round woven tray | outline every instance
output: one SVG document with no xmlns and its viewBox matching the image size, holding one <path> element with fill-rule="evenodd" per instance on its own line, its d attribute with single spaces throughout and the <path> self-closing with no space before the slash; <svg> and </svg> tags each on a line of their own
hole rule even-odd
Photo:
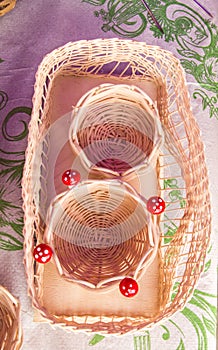
<svg viewBox="0 0 218 350">
<path fill-rule="evenodd" d="M 53 248 L 55 261 L 61 276 L 91 288 L 101 288 L 110 286 L 127 276 L 133 277 L 138 279 L 152 261 L 157 251 L 158 239 L 158 228 L 154 225 L 148 212 L 145 204 L 129 185 L 114 180 L 108 181 L 91 181 L 84 181 L 69 191 L 56 197 L 49 207 L 47 221 L 47 228 L 45 232 L 44 240 Z"/>
<path fill-rule="evenodd" d="M 155 167 L 159 149 L 163 141 L 163 135 L 157 109 L 149 96 L 136 86 L 121 84 L 103 84 L 88 91 L 78 102 L 73 111 L 72 122 L 69 133 L 69 137 L 73 150 L 80 158 L 87 171 L 91 169 L 109 173 L 119 176 L 127 176 L 133 172 L 140 171 L 151 165 Z"/>
<path fill-rule="evenodd" d="M 22 332 L 20 322 L 20 306 L 18 300 L 13 297 L 4 287 L 0 286 L 0 349 L 5 350 L 17 350 L 21 348 L 22 342 Z"/>
</svg>

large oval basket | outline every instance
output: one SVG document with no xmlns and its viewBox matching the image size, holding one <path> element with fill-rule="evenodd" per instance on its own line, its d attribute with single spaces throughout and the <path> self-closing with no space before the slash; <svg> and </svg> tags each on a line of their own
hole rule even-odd
<svg viewBox="0 0 218 350">
<path fill-rule="evenodd" d="M 24 229 L 25 265 L 29 292 L 33 305 L 37 311 L 36 320 L 41 317 L 45 320 L 71 329 L 110 333 L 123 333 L 149 327 L 166 318 L 182 308 L 191 296 L 202 271 L 209 242 L 211 220 L 207 170 L 205 164 L 204 149 L 200 136 L 199 128 L 191 111 L 190 101 L 183 70 L 178 60 L 169 52 L 154 46 L 149 46 L 143 43 L 126 40 L 108 39 L 104 40 L 81 41 L 68 44 L 52 52 L 44 58 L 38 70 L 36 80 L 32 115 L 29 127 L 29 137 L 22 185 L 25 217 Z M 71 114 L 72 108 L 88 90 L 104 83 L 136 85 L 149 94 L 148 84 L 152 84 L 156 92 L 152 98 L 157 109 L 165 141 L 159 152 L 156 168 L 156 192 L 165 199 L 167 206 L 166 211 L 157 222 L 160 232 L 159 244 L 155 276 L 159 278 L 155 288 L 153 287 L 154 275 L 149 269 L 141 279 L 139 295 L 128 301 L 116 291 L 111 291 L 105 294 L 98 293 L 97 298 L 84 288 L 61 278 L 52 261 L 45 266 L 36 264 L 32 254 L 34 245 L 44 240 L 45 224 L 45 215 L 52 199 L 66 189 L 58 184 L 61 173 L 72 164 L 73 153 L 68 140 L 68 135 L 71 119 L 62 119 L 65 112 Z M 66 134 L 66 143 L 62 148 L 69 151 L 66 156 L 57 157 L 53 168 L 49 165 L 51 157 L 55 157 L 55 148 L 60 139 L 57 133 L 62 128 Z M 154 309 L 149 311 L 149 306 L 154 299 L 155 289 L 158 300 Z M 152 187 L 149 181 L 143 177 L 139 179 L 147 188 Z M 52 129 L 60 120 L 56 133 L 52 136 Z M 145 285 L 150 295 L 149 303 L 144 289 Z M 56 189 L 53 196 L 50 190 L 53 183 Z M 77 309 L 85 305 L 85 309 Z"/>
</svg>

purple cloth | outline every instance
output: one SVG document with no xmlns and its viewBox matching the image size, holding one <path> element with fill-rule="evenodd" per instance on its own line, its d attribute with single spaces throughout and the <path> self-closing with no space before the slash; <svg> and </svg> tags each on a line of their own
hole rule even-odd
<svg viewBox="0 0 218 350">
<path fill-rule="evenodd" d="M 88 0 L 84 1 L 76 0 L 39 0 L 35 1 L 17 0 L 16 6 L 11 12 L 0 18 L 0 59 L 4 60 L 0 65 L 0 129 L 2 133 L 0 140 L 1 157 L 12 161 L 11 166 L 18 164 L 22 167 L 27 140 L 25 128 L 30 118 L 36 71 L 38 66 L 46 54 L 70 41 L 85 39 L 123 37 L 117 33 L 124 33 L 125 24 L 120 30 L 119 18 L 113 19 L 116 26 L 117 32 L 113 32 L 108 24 L 103 24 L 102 20 L 107 14 L 101 11 L 102 7 L 107 11 L 107 5 L 114 1 L 100 0 Z M 32 310 L 26 291 L 25 275 L 22 263 L 23 252 L 11 252 L 0 250 L 0 283 L 8 287 L 22 301 L 22 318 L 24 329 L 24 350 L 83 349 L 89 349 L 88 343 L 90 336 L 83 334 L 68 334 L 61 330 L 54 331 L 48 325 L 32 324 Z M 214 154 L 214 145 L 217 140 L 217 122 L 215 118 L 209 120 L 208 105 L 202 110 L 201 101 L 192 99 L 194 111 L 198 111 L 199 121 L 206 147 L 208 165 L 211 170 L 212 184 L 212 193 L 217 193 L 217 181 L 218 175 L 213 166 L 217 160 Z M 3 188 L 3 199 L 8 201 L 16 207 L 10 207 L 6 210 L 7 222 L 16 221 L 18 232 L 22 227 L 22 222 L 18 219 L 22 217 L 21 206 L 21 190 L 19 186 L 19 177 L 21 173 L 14 174 L 12 169 L 8 176 L 15 175 L 15 181 L 7 182 L 4 176 L 0 176 L 0 195 Z M 164 342 L 163 330 L 159 325 L 151 335 L 151 350 L 160 348 L 167 349 L 184 349 L 182 344 L 178 347 L 180 338 L 187 342 L 187 349 L 197 349 L 197 336 L 193 328 L 187 323 L 186 334 L 186 339 L 174 328 L 172 332 L 175 336 L 175 345 Z M 109 337 L 102 343 L 93 348 L 100 349 L 137 350 L 141 348 L 131 334 L 121 338 Z M 174 52 L 179 58 L 178 44 L 175 40 L 168 42 L 154 36 L 147 22 L 144 29 L 140 31 L 138 36 L 132 39 L 146 42 L 150 44 L 157 45 Z M 210 273 L 201 285 L 203 290 L 213 293 L 215 289 L 214 285 L 216 277 Z M 191 0 L 184 1 L 204 18 L 208 16 Z M 218 9 L 218 3 L 211 0 L 206 5 L 217 17 Z M 208 336 L 208 349 L 212 349 L 215 342 L 214 338 L 209 331 Z M 193 76 L 188 75 L 188 81 L 191 82 L 190 93 L 194 91 L 196 81 Z M 216 59 L 209 55 L 207 59 L 211 69 L 215 69 Z M 13 234 L 15 228 L 8 224 L 0 230 Z M 172 1 L 173 5 L 181 8 L 184 2 Z M 183 47 L 183 55 L 191 56 L 186 47 Z M 218 206 L 217 195 L 213 198 L 214 208 Z M 198 79 L 206 76 L 198 69 Z M 188 57 L 189 61 L 196 62 L 196 57 Z M 8 123 L 4 122 L 9 114 L 10 119 Z M 122 6 L 126 1 L 116 1 Z M 217 219 L 214 223 L 215 231 L 217 230 Z M 22 241 L 19 233 L 15 238 Z M 16 154 L 9 154 L 5 152 L 21 152 Z M 181 31 L 183 26 L 178 26 L 177 31 Z M 182 317 L 179 313 L 174 321 Z M 164 0 L 162 9 L 168 3 Z M 196 35 L 196 29 L 189 35 Z M 6 168 L 0 164 L 0 171 Z M 214 262 L 210 271 L 215 270 Z M 139 0 L 136 6 L 142 6 Z M 126 30 L 125 39 L 129 35 Z M 190 25 L 189 19 L 185 24 Z M 2 204 L 0 196 L 0 210 Z M 218 22 L 216 17 L 213 22 Z M 201 56 L 205 53 L 202 49 Z M 200 36 L 194 40 L 200 40 Z M 143 15 L 137 19 L 141 20 Z M 202 317 L 201 312 L 198 317 Z"/>
</svg>

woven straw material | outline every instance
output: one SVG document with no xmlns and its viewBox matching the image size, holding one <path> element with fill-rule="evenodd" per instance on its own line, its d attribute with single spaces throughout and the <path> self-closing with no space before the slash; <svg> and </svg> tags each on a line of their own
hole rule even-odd
<svg viewBox="0 0 218 350">
<path fill-rule="evenodd" d="M 20 322 L 20 306 L 18 302 L 4 287 L 0 286 L 0 350 L 17 350 L 21 348 L 22 342 L 22 332 Z"/>
<path fill-rule="evenodd" d="M 81 98 L 75 107 L 73 113 L 73 120 L 70 128 L 69 137 L 73 149 L 80 158 L 83 164 L 88 170 L 92 169 L 106 171 L 113 175 L 122 176 L 126 176 L 136 171 L 141 171 L 149 165 L 155 166 L 156 160 L 162 139 L 162 131 L 156 107 L 150 97 L 137 87 L 128 85 L 103 84 L 92 89 Z"/>
<path fill-rule="evenodd" d="M 25 217 L 24 229 L 25 243 L 25 264 L 29 292 L 34 306 L 44 318 L 53 323 L 76 330 L 83 330 L 110 333 L 124 333 L 151 326 L 169 317 L 184 306 L 191 295 L 203 269 L 211 231 L 210 199 L 208 189 L 208 177 L 205 162 L 203 143 L 200 138 L 200 131 L 192 112 L 183 69 L 177 59 L 169 52 L 154 46 L 149 46 L 144 43 L 125 40 L 111 39 L 102 40 L 98 40 L 69 43 L 46 56 L 40 65 L 36 78 L 33 106 L 22 186 Z M 114 77 L 118 82 L 131 82 L 134 86 L 136 81 L 153 82 L 157 88 L 157 106 L 162 127 L 165 132 L 165 144 L 159 155 L 157 168 L 159 193 L 166 200 L 167 208 L 164 215 L 160 219 L 160 236 L 159 253 L 160 259 L 159 302 L 160 306 L 158 312 L 146 317 L 142 306 L 140 316 L 133 317 L 126 315 L 83 315 L 79 317 L 73 313 L 70 318 L 63 313 L 55 314 L 50 312 L 43 304 L 43 267 L 35 264 L 32 253 L 34 245 L 34 238 L 39 243 L 43 238 L 45 224 L 41 221 L 39 206 L 36 200 L 36 193 L 43 193 L 42 199 L 46 194 L 45 176 L 41 172 L 46 166 L 46 160 L 48 156 L 48 146 L 44 145 L 41 153 L 37 157 L 37 162 L 34 164 L 39 142 L 51 124 L 48 113 L 53 84 L 58 76 L 66 77 L 75 76 L 82 78 L 91 77 Z M 185 203 L 185 207 L 180 209 L 180 198 L 172 194 L 173 177 L 177 182 L 177 188 Z M 169 227 L 172 221 L 178 225 L 173 237 L 167 234 L 165 227 Z M 167 204 L 173 200 L 173 206 Z"/>
<path fill-rule="evenodd" d="M 0 16 L 2 16 L 9 12 L 10 11 L 14 8 L 16 4 L 16 0 L 0 0 Z"/>
<path fill-rule="evenodd" d="M 72 281 L 77 282 L 85 286 L 93 288 L 101 288 L 110 286 L 128 276 L 138 279 L 141 272 L 147 268 L 154 258 L 158 242 L 158 230 L 153 224 L 145 203 L 136 194 L 131 187 L 120 182 L 112 181 L 85 181 L 69 191 L 56 197 L 48 209 L 47 228 L 44 239 L 53 249 L 55 253 L 55 258 L 60 274 Z"/>
</svg>

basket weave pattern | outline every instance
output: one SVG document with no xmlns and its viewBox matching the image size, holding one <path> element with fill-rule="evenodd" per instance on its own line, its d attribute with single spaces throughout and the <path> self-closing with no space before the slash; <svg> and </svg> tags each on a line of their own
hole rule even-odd
<svg viewBox="0 0 218 350">
<path fill-rule="evenodd" d="M 152 223 L 150 215 L 147 210 L 145 203 L 125 185 L 120 182 L 110 181 L 85 181 L 69 191 L 56 197 L 50 207 L 47 223 L 47 228 L 44 239 L 54 250 L 56 259 L 56 263 L 61 274 L 68 279 L 92 288 L 98 287 L 106 287 L 119 281 L 127 275 L 138 279 L 140 272 L 146 268 L 151 262 L 154 257 L 158 242 L 157 233 L 155 227 Z"/>
<path fill-rule="evenodd" d="M 159 121 L 157 109 L 150 98 L 140 89 L 134 86 L 125 85 L 103 84 L 94 88 L 82 97 L 75 107 L 73 114 L 73 119 L 69 133 L 69 138 L 73 149 L 90 172 L 90 168 L 97 170 L 107 171 L 124 177 L 124 176 L 134 171 L 138 170 L 142 171 L 148 164 L 155 162 L 162 139 L 161 127 Z"/>
<path fill-rule="evenodd" d="M 150 326 L 168 317 L 183 307 L 191 295 L 203 269 L 207 247 L 209 243 L 211 219 L 210 214 L 210 199 L 208 189 L 208 179 L 204 155 L 204 148 L 200 138 L 199 129 L 191 110 L 188 92 L 183 71 L 178 60 L 169 52 L 154 46 L 149 46 L 144 43 L 114 39 L 83 41 L 68 44 L 54 51 L 45 57 L 39 68 L 36 78 L 35 92 L 33 102 L 33 110 L 30 125 L 29 140 L 23 179 L 23 193 L 25 217 L 25 263 L 29 292 L 34 305 L 46 319 L 53 323 L 75 329 L 111 333 L 124 333 Z M 37 267 L 35 272 L 32 254 L 35 236 L 40 242 L 45 226 L 41 223 L 39 212 L 34 200 L 33 191 L 33 158 L 40 138 L 50 125 L 47 115 L 52 84 L 58 75 L 73 75 L 83 77 L 99 75 L 107 77 L 112 76 L 118 79 L 122 77 L 123 81 L 136 80 L 152 81 L 157 87 L 157 105 L 161 123 L 176 151 L 181 171 L 174 174 L 177 178 L 186 204 L 185 209 L 179 210 L 179 201 L 174 201 L 178 206 L 176 221 L 179 227 L 170 243 L 164 243 L 165 233 L 162 229 L 159 251 L 161 256 L 160 307 L 159 313 L 148 318 L 144 317 L 119 317 L 115 315 L 110 317 L 88 315 L 79 317 L 75 316 L 69 317 L 51 314 L 41 305 L 42 283 L 42 267 Z M 172 166 L 172 162 L 177 163 L 170 152 L 159 155 L 159 166 L 158 173 L 160 194 L 164 196 L 170 190 L 165 188 L 164 181 L 169 179 L 168 167 Z M 166 209 L 167 219 L 162 219 L 160 225 L 169 225 L 175 209 Z M 172 301 L 171 296 L 173 287 L 178 282 L 178 292 Z M 38 166 L 43 162 L 43 153 Z"/>
<path fill-rule="evenodd" d="M 20 324 L 20 306 L 18 302 L 4 287 L 0 286 L 0 350 L 19 350 L 22 344 L 22 332 Z"/>
</svg>

